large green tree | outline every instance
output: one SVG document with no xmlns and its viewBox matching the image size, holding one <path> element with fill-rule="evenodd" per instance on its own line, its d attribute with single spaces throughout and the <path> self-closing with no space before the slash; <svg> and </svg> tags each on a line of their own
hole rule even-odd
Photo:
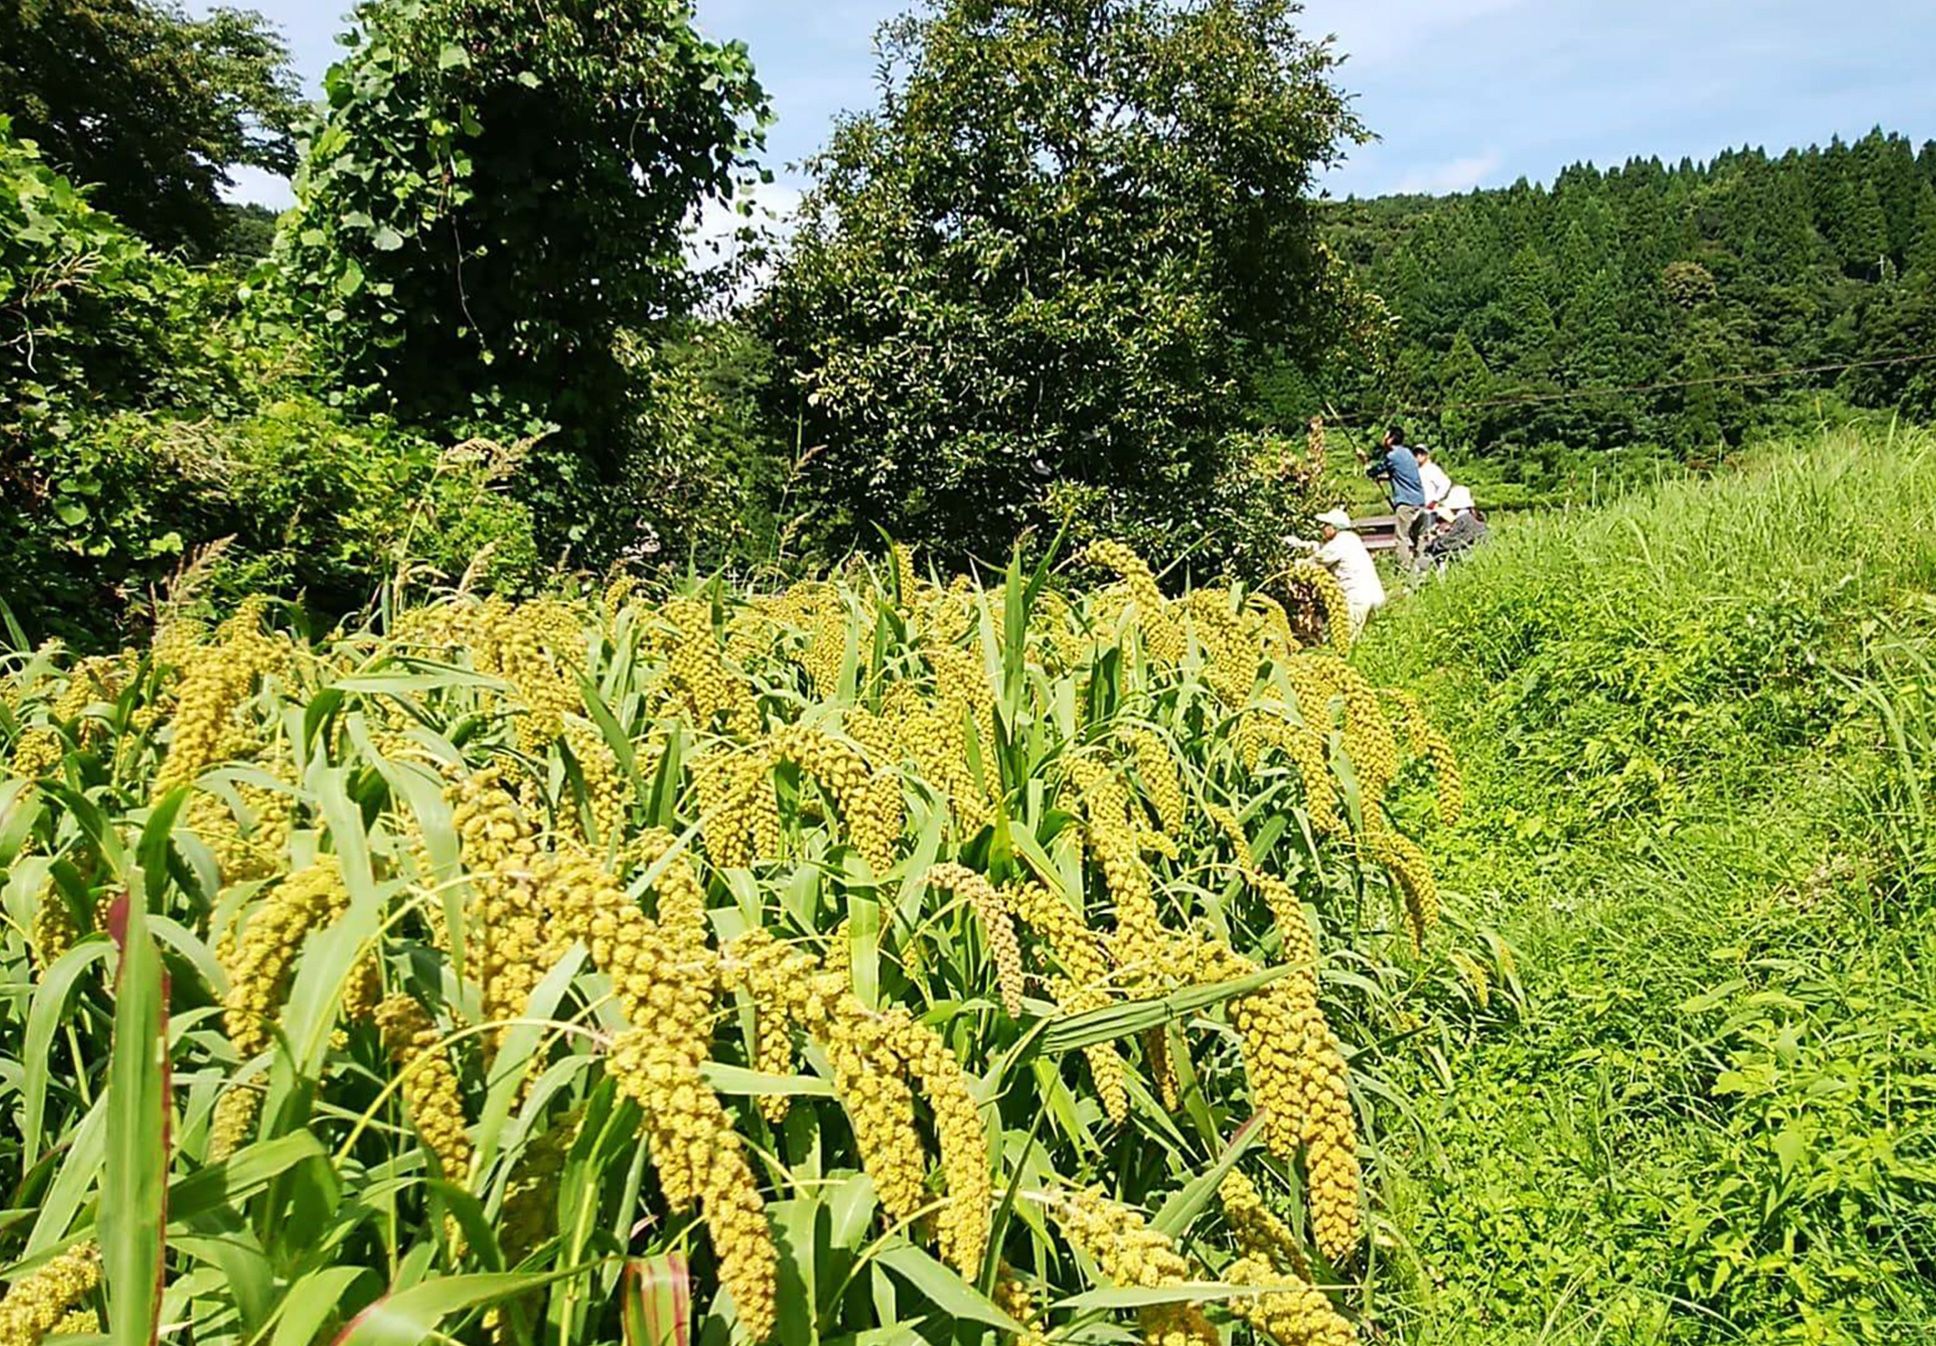
<svg viewBox="0 0 1936 1346">
<path fill-rule="evenodd" d="M 748 170 L 766 105 L 743 45 L 702 38 L 685 0 L 370 0 L 357 8 L 355 45 L 326 75 L 327 113 L 309 135 L 296 185 L 298 205 L 277 243 L 279 288 L 354 396 L 416 423 L 556 426 L 523 486 L 568 543 L 585 541 L 587 521 L 577 508 L 618 481 L 638 440 L 636 389 L 621 345 L 687 305 L 692 281 L 682 253 L 683 226 L 702 201 L 729 198 Z"/>
<path fill-rule="evenodd" d="M 1362 133 L 1334 79 L 1333 52 L 1299 35 L 1287 0 L 940 0 L 881 29 L 878 106 L 838 124 L 762 315 L 779 357 L 778 406 L 809 452 L 803 489 L 829 545 L 867 538 L 874 524 L 956 554 L 997 554 L 1020 529 L 1069 513 L 1086 527 L 1129 534 L 1170 555 L 1202 538 L 1206 504 L 1235 461 L 1241 387 L 1263 342 L 1310 362 L 1345 336 L 1353 308 L 1319 244 L 1311 199 L 1313 174 Z"/>
<path fill-rule="evenodd" d="M 277 32 L 257 13 L 220 7 L 193 19 L 171 5 L 143 0 L 0 0 L 0 111 L 12 116 L 14 134 L 37 144 L 46 161 L 78 183 L 92 185 L 92 200 L 154 244 L 204 258 L 223 250 L 231 219 L 219 196 L 234 167 L 247 165 L 286 175 L 296 166 L 292 130 L 302 106 L 286 47 Z"/>
</svg>

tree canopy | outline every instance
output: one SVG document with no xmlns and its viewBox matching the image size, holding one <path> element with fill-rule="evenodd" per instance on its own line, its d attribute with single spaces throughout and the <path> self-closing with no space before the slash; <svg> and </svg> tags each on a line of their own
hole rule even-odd
<svg viewBox="0 0 1936 1346">
<path fill-rule="evenodd" d="M 12 115 L 14 135 L 36 143 L 47 162 L 79 184 L 92 184 L 92 200 L 158 247 L 179 248 L 198 260 L 222 251 L 230 220 L 219 193 L 232 183 L 231 168 L 247 165 L 286 175 L 296 167 L 293 130 L 303 104 L 282 37 L 257 13 L 218 6 L 199 19 L 153 0 L 0 0 L 0 111 Z"/>
<path fill-rule="evenodd" d="M 683 227 L 701 202 L 729 198 L 747 173 L 767 107 L 742 43 L 714 43 L 696 32 L 690 3 L 646 0 L 563 6 L 536 0 L 368 0 L 356 9 L 354 45 L 325 78 L 326 112 L 307 134 L 296 189 L 298 207 L 276 243 L 278 287 L 349 399 L 417 424 L 507 426 L 520 433 L 551 433 L 519 481 L 520 492 L 556 530 L 548 542 L 579 547 L 616 511 L 589 512 L 651 472 L 642 460 L 640 385 L 621 346 L 688 307 L 694 290 L 682 253 Z M 592 548 L 608 556 L 628 545 L 633 521 L 620 521 L 627 535 Z"/>
<path fill-rule="evenodd" d="M 1598 453 L 1642 442 L 1697 455 L 1740 440 L 1776 399 L 1799 390 L 1924 417 L 1936 413 L 1936 366 L 1912 358 L 1936 347 L 1936 148 L 1878 131 L 1858 141 L 1783 153 L 1735 150 L 1704 163 L 1636 159 L 1609 171 L 1576 164 L 1549 186 L 1528 184 L 1446 198 L 1396 197 L 1328 206 L 1327 235 L 1395 312 L 1397 337 L 1390 368 L 1340 376 L 1327 391 L 1366 417 L 1391 408 L 1429 408 L 1442 441 L 1518 459 L 1555 447 Z M 1287 420 L 1307 410 L 1301 404 L 1280 409 Z"/>
<path fill-rule="evenodd" d="M 877 107 L 842 121 L 812 168 L 817 180 L 759 320 L 778 353 L 777 406 L 812 453 L 804 487 L 833 546 L 870 536 L 870 524 L 931 542 L 950 555 L 1001 552 L 1020 529 L 1071 516 L 1173 554 L 1201 538 L 1199 510 L 1232 460 L 1243 374 L 1264 342 L 1314 362 L 1346 338 L 1354 307 L 1319 245 L 1312 175 L 1362 133 L 1334 79 L 1334 53 L 1300 35 L 1285 0 L 1217 0 L 1181 8 L 1154 0 L 948 0 L 883 27 Z"/>
<path fill-rule="evenodd" d="M 507 391 L 537 413 L 571 417 L 571 399 L 597 368 L 610 368 L 614 332 L 682 308 L 688 292 L 680 229 L 699 201 L 730 196 L 766 106 L 742 44 L 709 42 L 693 28 L 690 4 L 647 0 L 560 6 L 529 0 L 484 5 L 465 0 L 368 0 L 357 8 L 354 46 L 325 76 L 326 111 L 305 138 L 296 217 L 279 247 L 282 272 L 345 376 L 409 417 L 473 412 L 479 391 Z"/>
</svg>

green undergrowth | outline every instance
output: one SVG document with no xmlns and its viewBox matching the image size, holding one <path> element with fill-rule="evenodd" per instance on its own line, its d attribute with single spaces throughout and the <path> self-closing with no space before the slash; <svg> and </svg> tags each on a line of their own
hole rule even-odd
<svg viewBox="0 0 1936 1346">
<path fill-rule="evenodd" d="M 1496 933 L 1514 951 L 1517 975 L 1461 1019 L 1432 1025 L 1437 1045 L 1395 1200 L 1393 1235 L 1415 1280 L 1402 1325 L 1408 1342 L 1904 1342 L 1936 1332 L 1936 744 L 1936 495 L 1936 437 L 1899 430 L 1769 448 L 1709 480 L 1670 483 L 1591 512 L 1529 519 L 1392 613 L 1368 641 L 1366 656 L 1380 682 L 1412 684 L 1456 736 L 1475 811 L 1441 859 L 1453 922 Z"/>
</svg>

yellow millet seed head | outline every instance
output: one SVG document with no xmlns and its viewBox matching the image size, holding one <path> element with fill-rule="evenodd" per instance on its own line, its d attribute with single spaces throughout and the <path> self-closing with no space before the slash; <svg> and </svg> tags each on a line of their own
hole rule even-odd
<svg viewBox="0 0 1936 1346">
<path fill-rule="evenodd" d="M 966 899 L 980 924 L 990 957 L 996 968 L 1000 995 L 1005 1012 L 1012 1018 L 1020 1016 L 1024 987 L 1020 944 L 1015 933 L 1013 921 L 1002 894 L 983 876 L 958 864 L 944 863 L 930 867 L 926 876 L 928 885 Z"/>
<path fill-rule="evenodd" d="M 1049 1207 L 1051 1214 L 1071 1244 L 1089 1256 L 1115 1285 L 1126 1288 L 1159 1288 L 1195 1279 L 1192 1265 L 1177 1250 L 1168 1236 L 1150 1226 L 1140 1212 L 1105 1197 L 1098 1188 L 1072 1189 Z"/>
<path fill-rule="evenodd" d="M 1337 832 L 1343 826 L 1336 785 L 1329 768 L 1324 737 L 1308 726 L 1283 724 L 1279 722 L 1279 742 L 1296 767 L 1305 792 L 1306 809 L 1313 831 L 1322 836 Z"/>
<path fill-rule="evenodd" d="M 1298 1274 L 1278 1269 L 1253 1256 L 1235 1259 L 1224 1271 L 1224 1279 L 1228 1284 L 1271 1289 L 1271 1293 L 1250 1297 L 1236 1297 L 1228 1302 L 1232 1313 L 1283 1346 L 1350 1346 L 1358 1340 L 1354 1326 L 1334 1309 L 1329 1299 Z"/>
<path fill-rule="evenodd" d="M 1159 1098 L 1165 1110 L 1174 1113 L 1180 1105 L 1180 1087 L 1178 1075 L 1172 1056 L 1171 1045 L 1166 1029 L 1160 1026 L 1143 1031 L 1141 1035 L 1145 1058 L 1152 1078 L 1157 1086 Z"/>
<path fill-rule="evenodd" d="M 1154 975 L 1163 934 L 1152 891 L 1149 872 L 1142 860 L 1139 838 L 1128 816 L 1128 795 L 1116 773 L 1087 758 L 1076 758 L 1068 764 L 1069 779 L 1075 785 L 1086 822 L 1088 843 L 1116 907 L 1116 931 L 1112 947 L 1117 965 L 1131 970 L 1141 980 Z"/>
<path fill-rule="evenodd" d="M 755 754 L 728 755 L 715 753 L 697 759 L 692 763 L 693 779 L 699 801 L 701 829 L 708 857 L 717 869 L 748 868 L 756 858 L 749 808 L 754 802 L 747 785 L 754 772 L 764 775 L 765 763 Z M 770 783 L 765 794 L 772 795 Z"/>
<path fill-rule="evenodd" d="M 332 923 L 348 908 L 349 900 L 337 857 L 326 854 L 278 884 L 258 906 L 223 965 L 231 986 L 224 1000 L 224 1026 L 238 1054 L 246 1060 L 267 1048 L 287 993 L 289 974 L 308 932 Z"/>
<path fill-rule="evenodd" d="M 1314 1007 L 1305 1012 L 1305 1048 L 1302 1066 L 1304 1103 L 1303 1127 L 1312 1233 L 1321 1252 L 1335 1265 L 1347 1261 L 1357 1247 L 1361 1177 L 1346 1067 L 1333 1035 Z"/>
<path fill-rule="evenodd" d="M 896 585 L 904 608 L 910 606 L 918 592 L 918 578 L 914 565 L 912 549 L 903 542 L 893 542 L 890 547 L 890 558 L 894 569 Z"/>
<path fill-rule="evenodd" d="M 374 1011 L 383 996 L 382 965 L 380 956 L 373 950 L 359 959 L 352 968 L 344 988 L 342 1000 L 342 1013 L 344 1018 L 352 1022 L 373 1021 Z"/>
<path fill-rule="evenodd" d="M 246 1143 L 252 1133 L 260 1105 L 262 1095 L 255 1087 L 237 1085 L 224 1092 L 217 1101 L 212 1113 L 205 1157 L 207 1163 L 217 1163 L 227 1158 Z"/>
<path fill-rule="evenodd" d="M 47 1337 L 98 1335 L 103 1331 L 98 1314 L 91 1308 L 70 1310 L 48 1330 Z"/>
<path fill-rule="evenodd" d="M 755 1010 L 754 1047 L 755 1069 L 768 1074 L 783 1075 L 792 1073 L 794 1063 L 793 1025 L 782 1006 L 758 1005 Z M 758 1110 L 770 1125 L 777 1126 L 784 1121 L 790 1110 L 790 1096 L 783 1094 L 767 1094 L 757 1100 Z"/>
<path fill-rule="evenodd" d="M 1214 826 L 1232 846 L 1236 867 L 1240 873 L 1248 873 L 1254 862 L 1254 857 L 1240 821 L 1234 811 L 1224 806 L 1213 803 L 1207 803 L 1204 810 Z M 1255 717 L 1246 717 L 1247 722 Z"/>
<path fill-rule="evenodd" d="M 840 677 L 845 661 L 849 628 L 847 614 L 838 606 L 829 606 L 814 617 L 808 626 L 806 644 L 799 656 L 799 664 L 807 676 L 813 692 L 822 700 L 832 700 L 840 691 Z"/>
<path fill-rule="evenodd" d="M 1368 681 L 1348 665 L 1339 662 L 1338 677 L 1345 703 L 1344 748 L 1358 774 L 1362 796 L 1370 801 L 1381 798 L 1398 775 L 1398 756 L 1390 725 L 1376 692 Z"/>
<path fill-rule="evenodd" d="M 890 758 L 913 763 L 916 776 L 944 795 L 964 834 L 977 830 L 988 820 L 990 796 L 983 783 L 976 780 L 968 762 L 965 746 L 966 722 L 958 709 L 914 704 L 890 708 L 895 746 Z"/>
<path fill-rule="evenodd" d="M 804 774 L 814 779 L 831 797 L 844 816 L 852 844 L 878 875 L 893 865 L 904 820 L 904 807 L 899 778 L 890 771 L 873 772 L 854 747 L 820 730 L 796 724 L 783 727 L 772 739 L 775 758 L 793 763 Z"/>
<path fill-rule="evenodd" d="M 764 1340 L 775 1325 L 778 1257 L 754 1174 L 729 1116 L 699 1074 L 697 1058 L 653 1028 L 639 1026 L 617 1036 L 606 1065 L 617 1087 L 640 1104 L 646 1119 L 647 1140 L 669 1204 L 676 1210 L 689 1209 L 696 1199 L 719 1261 L 721 1285 L 731 1294 L 739 1320 L 752 1341 Z"/>
<path fill-rule="evenodd" d="M 1088 563 L 1113 571 L 1122 577 L 1128 598 L 1135 604 L 1146 648 L 1153 662 L 1161 667 L 1173 667 L 1182 661 L 1186 648 L 1182 633 L 1169 612 L 1159 585 L 1149 567 L 1131 548 L 1117 541 L 1103 540 L 1091 544 L 1083 556 Z"/>
<path fill-rule="evenodd" d="M 389 1056 L 403 1073 L 401 1091 L 408 1116 L 445 1179 L 461 1186 L 468 1182 L 472 1150 L 467 1132 L 458 1077 L 437 1028 L 424 1008 L 408 995 L 397 994 L 384 998 L 372 1013 Z"/>
<path fill-rule="evenodd" d="M 508 1181 L 499 1219 L 499 1241 L 507 1265 L 514 1267 L 539 1246 L 554 1226 L 558 1202 L 557 1181 L 580 1130 L 584 1110 L 582 1104 L 553 1120 L 546 1128 L 531 1138 L 520 1154 Z"/>
<path fill-rule="evenodd" d="M 36 966 L 43 971 L 67 952 L 79 937 L 78 927 L 64 898 L 49 882 L 40 893 L 34 909 L 30 931 L 30 942 Z"/>
<path fill-rule="evenodd" d="M 1047 945 L 1050 953 L 1075 987 L 1101 987 L 1108 975 L 1107 958 L 1102 944 L 1076 907 L 1040 884 L 1031 882 L 1012 886 L 1005 893 L 1006 904 L 1016 917 Z"/>
<path fill-rule="evenodd" d="M 1464 786 L 1459 763 L 1450 741 L 1437 727 L 1427 724 L 1425 734 L 1426 754 L 1434 772 L 1439 822 L 1446 827 L 1456 827 L 1464 813 Z"/>
<path fill-rule="evenodd" d="M 1403 902 L 1406 921 L 1414 949 L 1421 950 L 1427 934 L 1437 924 L 1440 904 L 1437 883 L 1428 859 L 1423 850 L 1389 824 L 1378 810 L 1367 812 L 1359 849 L 1373 861 L 1385 867 L 1395 879 Z"/>
<path fill-rule="evenodd" d="M 1259 871 L 1252 874 L 1252 881 L 1264 898 L 1273 915 L 1280 936 L 1282 962 L 1295 970 L 1292 977 L 1305 995 L 1314 1001 L 1316 997 L 1320 957 L 1318 942 L 1308 915 L 1294 889 L 1281 878 Z"/>
<path fill-rule="evenodd" d="M 710 950 L 674 940 L 645 913 L 608 872 L 585 854 L 567 851 L 542 855 L 533 867 L 541 907 L 555 920 L 563 934 L 585 941 L 595 965 L 609 977 L 616 998 L 633 1025 L 650 1028 L 697 1060 L 706 1055 L 711 1036 L 712 997 L 718 974 Z"/>
<path fill-rule="evenodd" d="M 845 992 L 828 993 L 837 1006 L 814 1036 L 821 1037 L 834 1070 L 834 1084 L 851 1124 L 864 1169 L 872 1179 L 884 1210 L 896 1221 L 911 1221 L 925 1204 L 926 1157 L 914 1122 L 913 1094 L 901 1076 L 903 1066 L 882 1023 Z"/>
<path fill-rule="evenodd" d="M 1271 1210 L 1254 1184 L 1240 1169 L 1232 1168 L 1219 1186 L 1219 1195 L 1226 1222 L 1241 1252 L 1271 1269 L 1288 1270 L 1302 1275 L 1305 1263 L 1302 1250 L 1290 1227 Z"/>
<path fill-rule="evenodd" d="M 672 854 L 678 840 L 671 831 L 659 827 L 642 830 L 631 844 L 630 860 L 639 867 L 649 869 L 671 854 L 654 886 L 658 927 L 665 937 L 687 958 L 704 959 L 709 957 L 705 891 L 687 853 Z"/>
<path fill-rule="evenodd" d="M 987 1136 L 963 1069 L 938 1034 L 895 1010 L 884 1016 L 893 1045 L 932 1111 L 947 1199 L 938 1221 L 942 1257 L 966 1277 L 978 1276 L 990 1233 L 992 1193 Z"/>
<path fill-rule="evenodd" d="M 1265 1146 L 1280 1159 L 1294 1160 L 1301 1143 L 1305 1104 L 1305 1057 L 1303 1035 L 1287 993 L 1273 990 L 1277 983 L 1256 994 L 1240 998 L 1231 1004 L 1230 1018 L 1240 1037 L 1253 1110 L 1263 1115 Z"/>
<path fill-rule="evenodd" d="M 1034 1297 L 1027 1284 L 1013 1267 L 1003 1260 L 999 1266 L 992 1301 L 1021 1327 L 1021 1331 L 1012 1335 L 1016 1346 L 1047 1346 L 1046 1325 L 1037 1308 Z"/>
<path fill-rule="evenodd" d="M 900 779 L 896 773 L 884 770 L 873 774 L 855 794 L 851 806 L 844 806 L 855 847 L 877 876 L 886 873 L 895 863 L 904 822 L 904 800 Z"/>
<path fill-rule="evenodd" d="M 759 1014 L 781 1014 L 823 1044 L 834 1073 L 834 1086 L 850 1122 L 862 1162 L 888 1215 L 897 1221 L 911 1220 L 925 1204 L 926 1160 L 914 1120 L 914 1097 L 904 1078 L 911 1066 L 902 1053 L 925 1048 L 900 1019 L 869 1010 L 852 994 L 846 975 L 821 972 L 812 957 L 780 943 L 764 930 L 752 930 L 728 943 L 720 960 L 722 986 L 751 995 Z"/>
<path fill-rule="evenodd" d="M 258 679 L 280 668 L 284 661 L 282 646 L 260 631 L 260 606 L 247 603 L 221 628 L 214 646 L 198 646 L 187 654 L 172 721 L 169 749 L 151 784 L 151 798 L 159 798 L 178 786 L 189 784 L 206 769 L 224 757 L 223 749 L 236 727 L 234 721 Z"/>
<path fill-rule="evenodd" d="M 1280 657 L 1297 646 L 1286 609 L 1275 599 L 1264 593 L 1254 592 L 1246 597 L 1246 614 L 1250 624 L 1251 637 L 1257 642 L 1260 652 L 1270 657 Z"/>
<path fill-rule="evenodd" d="M 578 709 L 582 701 L 577 681 L 587 635 L 576 613 L 566 604 L 548 599 L 513 605 L 494 597 L 485 601 L 471 620 L 468 645 L 475 668 L 512 684 L 512 706 L 523 711 L 516 730 L 521 749 L 537 755 L 562 732 L 564 715 Z"/>
<path fill-rule="evenodd" d="M 1097 1097 L 1111 1123 L 1120 1124 L 1126 1120 L 1128 1111 L 1127 1076 L 1129 1067 L 1113 1042 L 1089 1044 L 1083 1049 Z M 1050 997 L 1062 1013 L 1073 1015 L 1103 1008 L 1112 1002 L 1109 990 L 1100 981 L 1083 987 L 1065 976 L 1054 976 L 1048 979 L 1047 989 Z"/>
<path fill-rule="evenodd" d="M 1304 1027 L 1299 1015 L 1305 998 L 1295 978 L 1286 977 L 1229 1002 L 1227 1012 L 1232 1026 L 1237 1030 L 1247 1074 L 1253 1110 L 1262 1117 L 1266 1147 L 1274 1154 L 1288 1161 L 1294 1159 L 1301 1143 L 1304 1106 Z M 1166 956 L 1181 975 L 1199 985 L 1238 979 L 1257 971 L 1257 965 L 1207 934 L 1194 940 L 1173 940 Z"/>
<path fill-rule="evenodd" d="M 21 778 L 32 779 L 48 776 L 61 764 L 65 750 L 65 746 L 57 731 L 44 727 L 28 729 L 15 743 L 9 765 L 10 773 Z"/>
<path fill-rule="evenodd" d="M 99 1248 L 90 1242 L 61 1253 L 34 1270 L 13 1280 L 0 1302 L 0 1346 L 36 1346 L 87 1295 L 101 1283 Z"/>
<path fill-rule="evenodd" d="M 1383 688 L 1380 693 L 1394 708 L 1394 720 L 1405 735 L 1410 753 L 1415 757 L 1423 756 L 1430 765 L 1435 781 L 1438 812 L 1441 824 L 1448 827 L 1456 825 L 1463 811 L 1463 785 L 1457 760 L 1449 740 L 1427 717 L 1417 696 L 1407 688 Z"/>
<path fill-rule="evenodd" d="M 1139 1326 L 1146 1346 L 1221 1346 L 1219 1334 L 1197 1306 L 1190 1304 L 1162 1304 L 1142 1310 L 1139 1314 Z"/>
<path fill-rule="evenodd" d="M 1181 857 L 1181 851 L 1175 840 L 1162 831 L 1138 829 L 1138 845 L 1140 854 L 1158 856 L 1176 863 Z"/>
<path fill-rule="evenodd" d="M 1284 660 L 1280 667 L 1292 692 L 1294 706 L 1303 723 L 1325 737 L 1337 725 L 1338 670 L 1344 665 L 1337 658 L 1323 654 L 1301 653 Z"/>
<path fill-rule="evenodd" d="M 1327 640 L 1340 653 L 1348 652 L 1356 634 L 1348 601 L 1338 580 L 1327 567 L 1316 561 L 1304 560 L 1292 564 L 1287 571 L 1287 580 L 1293 585 L 1309 592 L 1322 618 Z"/>
<path fill-rule="evenodd" d="M 565 720 L 563 738 L 579 768 L 598 841 L 603 842 L 620 835 L 624 828 L 631 791 L 617 758 L 599 730 L 589 722 L 575 717 Z"/>
<path fill-rule="evenodd" d="M 565 943 L 537 899 L 532 872 L 539 854 L 537 831 L 497 768 L 489 767 L 458 780 L 450 790 L 454 821 L 471 893 L 466 919 L 472 973 L 479 983 L 485 1019 L 494 1025 L 487 1038 L 494 1046 L 502 1042 L 506 1021 L 522 1015 L 545 972 L 565 952 Z"/>
</svg>

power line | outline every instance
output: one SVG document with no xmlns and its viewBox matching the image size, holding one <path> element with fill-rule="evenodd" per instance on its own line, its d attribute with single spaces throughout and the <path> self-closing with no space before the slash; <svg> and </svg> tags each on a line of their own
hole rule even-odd
<svg viewBox="0 0 1936 1346">
<path fill-rule="evenodd" d="M 1936 350 L 1857 360 L 1788 367 L 1773 370 L 1717 375 L 1699 379 L 1663 380 L 1648 383 L 1510 395 L 1500 397 L 1398 407 L 1377 418 L 1362 419 L 1325 417 L 1326 426 L 1344 429 L 1368 428 L 1380 420 L 1402 415 L 1419 415 L 1454 410 L 1479 410 L 1708 386 L 1777 382 L 1791 378 L 1857 369 L 1901 366 L 1936 361 Z"/>
</svg>

